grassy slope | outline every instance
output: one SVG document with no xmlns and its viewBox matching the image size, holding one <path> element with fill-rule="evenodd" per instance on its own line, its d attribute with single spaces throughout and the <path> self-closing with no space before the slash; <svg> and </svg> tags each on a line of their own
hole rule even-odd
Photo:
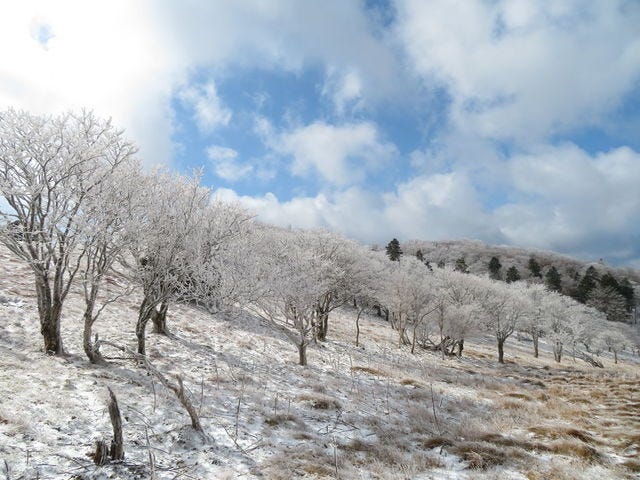
<svg viewBox="0 0 640 480">
<path fill-rule="evenodd" d="M 332 316 L 329 342 L 310 348 L 308 368 L 295 366 L 296 350 L 283 337 L 252 317 L 229 319 L 212 316 L 183 305 L 171 309 L 169 319 L 174 338 L 149 334 L 148 349 L 153 365 L 167 374 L 182 374 L 201 415 L 207 438 L 198 437 L 188 426 L 189 420 L 174 396 L 132 361 L 114 357 L 108 367 L 91 367 L 81 353 L 81 303 L 76 291 L 70 298 L 63 324 L 65 345 L 70 354 L 63 359 L 43 356 L 29 271 L 2 251 L 0 270 L 0 478 L 8 466 L 7 478 L 151 478 L 150 453 L 155 457 L 155 478 L 336 478 L 426 478 L 598 478 L 633 478 L 640 441 L 640 366 L 627 357 L 618 367 L 605 357 L 606 370 L 598 371 L 569 359 L 556 366 L 547 351 L 539 361 L 531 358 L 528 344 L 511 339 L 507 344 L 507 365 L 498 366 L 490 340 L 480 339 L 467 345 L 464 359 L 442 359 L 430 352 L 412 356 L 406 348 L 397 348 L 395 334 L 374 316 L 363 320 L 363 348 L 353 346 L 353 315 L 347 309 Z M 106 402 L 107 385 L 116 392 L 124 418 L 126 461 L 121 465 L 95 468 L 88 456 L 97 440 L 111 437 Z M 101 338 L 133 347 L 137 299 L 134 295 L 111 306 L 95 327 Z M 105 347 L 105 355 L 121 358 L 122 354 Z"/>
</svg>

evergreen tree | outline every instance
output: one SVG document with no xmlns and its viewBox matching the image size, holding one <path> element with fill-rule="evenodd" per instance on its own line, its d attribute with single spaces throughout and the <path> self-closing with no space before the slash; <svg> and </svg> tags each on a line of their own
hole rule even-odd
<svg viewBox="0 0 640 480">
<path fill-rule="evenodd" d="M 631 312 L 635 304 L 635 293 L 633 287 L 628 278 L 624 278 L 619 285 L 619 292 L 625 299 L 625 304 L 627 312 Z"/>
<path fill-rule="evenodd" d="M 424 262 L 424 255 L 421 249 L 418 249 L 415 255 L 417 259 L 421 262 Z"/>
<path fill-rule="evenodd" d="M 400 257 L 403 253 L 401 249 L 399 241 L 395 238 L 393 238 L 386 247 L 386 253 L 390 260 L 394 261 L 398 261 Z"/>
<path fill-rule="evenodd" d="M 444 268 L 445 266 L 445 260 L 442 259 L 437 262 L 437 267 L 440 268 Z"/>
<path fill-rule="evenodd" d="M 469 270 L 464 257 L 461 257 L 456 260 L 454 270 L 457 271 L 464 273 L 469 273 Z"/>
<path fill-rule="evenodd" d="M 512 266 L 507 270 L 506 277 L 506 282 L 509 283 L 515 282 L 521 279 L 518 269 L 514 266 Z"/>
<path fill-rule="evenodd" d="M 489 273 L 490 271 L 490 278 L 495 279 L 497 279 L 496 280 L 501 278 L 500 269 L 501 271 L 502 266 L 498 258 L 498 257 L 493 256 L 490 261 L 488 265 Z"/>
<path fill-rule="evenodd" d="M 627 312 L 624 297 L 613 288 L 600 285 L 598 285 L 593 290 L 587 304 L 599 310 L 605 314 L 608 320 L 613 321 L 625 321 L 627 317 Z"/>
<path fill-rule="evenodd" d="M 545 282 L 547 287 L 552 291 L 561 292 L 562 288 L 561 281 L 561 276 L 555 267 L 556 266 L 552 266 L 547 273 L 545 277 Z"/>
<path fill-rule="evenodd" d="M 600 285 L 604 288 L 610 288 L 617 292 L 619 292 L 620 288 L 620 286 L 618 282 L 615 278 L 614 276 L 607 272 L 601 277 L 600 281 Z"/>
<path fill-rule="evenodd" d="M 531 257 L 528 262 L 528 268 L 530 272 L 531 277 L 543 278 L 542 277 L 541 268 L 539 264 L 534 257 Z"/>
<path fill-rule="evenodd" d="M 592 290 L 596 287 L 598 279 L 598 274 L 594 267 L 590 266 L 585 273 L 578 284 L 575 299 L 580 302 L 586 303 L 590 297 Z"/>
</svg>

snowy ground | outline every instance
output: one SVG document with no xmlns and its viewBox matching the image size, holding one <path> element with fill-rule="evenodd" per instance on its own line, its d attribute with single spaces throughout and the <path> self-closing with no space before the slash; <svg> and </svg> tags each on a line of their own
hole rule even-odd
<svg viewBox="0 0 640 480">
<path fill-rule="evenodd" d="M 192 432 L 187 415 L 175 397 L 132 360 L 116 350 L 105 346 L 102 353 L 111 358 L 108 367 L 90 366 L 81 351 L 81 299 L 73 293 L 64 314 L 63 332 L 68 356 L 56 359 L 42 354 L 29 270 L 0 253 L 0 479 L 106 479 L 110 478 L 207 479 L 259 478 L 426 479 L 579 479 L 636 478 L 640 469 L 640 365 L 626 356 L 618 366 L 605 356 L 605 370 L 597 370 L 568 358 L 559 366 L 545 350 L 541 359 L 532 359 L 528 343 L 510 339 L 506 348 L 507 365 L 498 366 L 493 346 L 484 339 L 469 343 L 462 359 L 442 359 L 428 351 L 414 355 L 396 345 L 396 336 L 383 321 L 372 316 L 362 321 L 362 348 L 354 347 L 354 315 L 347 309 L 331 316 L 328 343 L 310 347 L 308 368 L 296 366 L 297 350 L 282 336 L 252 317 L 225 320 L 186 306 L 171 307 L 169 318 L 172 338 L 148 333 L 148 355 L 155 367 L 169 376 L 181 374 L 201 415 L 206 438 Z M 95 468 L 90 457 L 97 440 L 112 437 L 106 405 L 107 387 L 114 389 L 124 418 L 125 463 Z M 110 307 L 95 327 L 101 338 L 134 348 L 134 326 L 138 299 L 133 295 Z"/>
</svg>

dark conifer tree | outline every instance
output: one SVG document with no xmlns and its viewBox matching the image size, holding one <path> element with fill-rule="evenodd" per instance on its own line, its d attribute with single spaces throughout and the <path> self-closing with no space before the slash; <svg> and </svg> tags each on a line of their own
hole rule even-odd
<svg viewBox="0 0 640 480">
<path fill-rule="evenodd" d="M 469 270 L 464 257 L 461 257 L 456 260 L 454 270 L 457 271 L 464 273 L 469 273 Z"/>
<path fill-rule="evenodd" d="M 386 247 L 386 253 L 390 260 L 394 261 L 398 261 L 403 253 L 401 249 L 399 241 L 395 238 L 393 238 Z"/>
<path fill-rule="evenodd" d="M 631 312 L 635 304 L 635 294 L 634 289 L 628 278 L 624 278 L 619 284 L 619 292 L 625 299 L 625 304 L 627 312 Z"/>
<path fill-rule="evenodd" d="M 561 276 L 555 267 L 556 266 L 552 266 L 547 273 L 545 277 L 545 282 L 547 287 L 552 291 L 561 292 L 562 288 L 561 280 Z"/>
<path fill-rule="evenodd" d="M 501 277 L 500 271 L 502 267 L 502 266 L 498 258 L 499 257 L 493 256 L 490 261 L 488 265 L 489 272 L 490 274 L 490 278 L 495 279 L 500 279 Z"/>
<path fill-rule="evenodd" d="M 541 268 L 539 264 L 534 257 L 531 257 L 528 262 L 528 268 L 532 277 L 542 278 Z"/>
<path fill-rule="evenodd" d="M 514 266 L 512 266 L 507 270 L 506 277 L 506 282 L 509 283 L 515 282 L 521 279 L 518 269 Z"/>
<path fill-rule="evenodd" d="M 593 266 L 590 266 L 587 270 L 584 275 L 580 280 L 577 286 L 575 299 L 580 302 L 585 303 L 589 300 L 591 293 L 596 286 L 598 280 L 598 276 L 597 272 Z"/>
</svg>

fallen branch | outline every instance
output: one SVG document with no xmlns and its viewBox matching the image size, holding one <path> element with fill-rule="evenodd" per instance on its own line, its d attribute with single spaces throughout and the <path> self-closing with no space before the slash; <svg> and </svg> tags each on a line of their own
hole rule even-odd
<svg viewBox="0 0 640 480">
<path fill-rule="evenodd" d="M 99 343 L 113 347 L 129 355 L 134 359 L 142 361 L 147 371 L 155 376 L 165 388 L 174 392 L 180 402 L 187 412 L 190 417 L 193 429 L 200 433 L 204 433 L 198 414 L 185 390 L 182 378 L 176 374 L 177 385 L 171 382 L 159 371 L 152 365 L 146 356 L 138 353 L 126 347 L 104 340 L 99 340 Z"/>
</svg>

